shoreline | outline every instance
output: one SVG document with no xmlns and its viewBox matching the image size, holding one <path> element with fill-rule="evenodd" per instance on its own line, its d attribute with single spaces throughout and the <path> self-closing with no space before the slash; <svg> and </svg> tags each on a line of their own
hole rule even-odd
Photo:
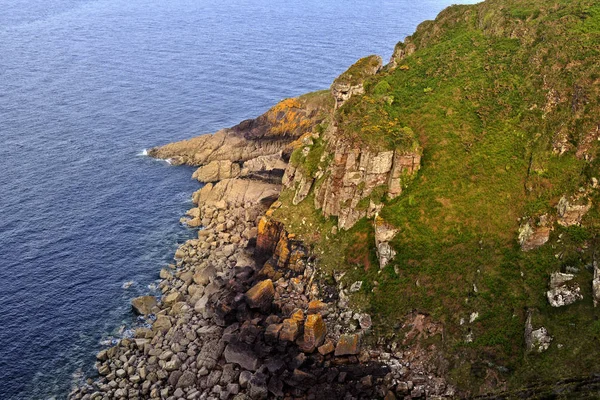
<svg viewBox="0 0 600 400">
<path fill-rule="evenodd" d="M 287 99 L 258 119 L 245 121 L 233 128 L 147 151 L 152 158 L 171 159 L 174 165 L 186 164 L 198 167 L 193 177 L 206 184 L 191 196 L 195 205 L 182 220 L 191 227 L 202 227 L 196 239 L 187 240 L 175 253 L 176 263 L 160 271 L 162 297 L 143 296 L 132 300 L 134 310 L 152 323 L 151 328 L 137 328 L 134 336 L 98 353 L 96 365 L 99 375 L 94 381 L 74 389 L 69 399 L 141 398 L 188 399 L 344 398 L 420 398 L 424 396 L 454 396 L 455 388 L 430 372 L 430 356 L 422 349 L 402 353 L 386 343 L 371 348 L 362 340 L 372 326 L 371 317 L 349 307 L 348 288 L 338 279 L 328 283 L 316 277 L 318 259 L 280 223 L 270 217 L 281 204 L 278 200 L 292 150 L 319 137 L 312 129 L 326 117 L 330 108 L 312 104 L 314 95 L 307 100 Z M 405 326 L 420 335 L 433 325 L 427 316 L 413 312 Z M 283 137 L 277 135 L 279 125 L 302 127 Z"/>
</svg>

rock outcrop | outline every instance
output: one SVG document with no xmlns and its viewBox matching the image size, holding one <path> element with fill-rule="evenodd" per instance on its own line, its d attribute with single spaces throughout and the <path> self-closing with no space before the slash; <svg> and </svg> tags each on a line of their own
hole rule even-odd
<svg viewBox="0 0 600 400">
<path fill-rule="evenodd" d="M 525 251 L 529 251 L 539 247 L 548 242 L 552 228 L 552 220 L 546 215 L 542 215 L 537 224 L 530 220 L 528 220 L 520 226 L 518 240 L 522 250 Z"/>
<path fill-rule="evenodd" d="M 578 196 L 576 199 L 569 200 L 564 195 L 560 200 L 557 206 L 558 219 L 558 223 L 563 226 L 568 226 L 579 225 L 583 217 L 590 209 L 592 205 L 591 201 L 584 197 Z M 585 202 L 585 204 L 577 204 L 578 200 L 580 202 Z"/>
<path fill-rule="evenodd" d="M 551 276 L 547 298 L 550 304 L 554 307 L 560 307 L 569 305 L 579 300 L 583 299 L 579 285 L 575 282 L 573 282 L 575 275 L 566 273 L 554 272 Z"/>
<path fill-rule="evenodd" d="M 336 136 L 336 132 L 333 128 L 326 137 L 328 141 L 327 150 L 324 154 L 332 154 L 332 159 L 327 167 L 313 176 L 307 176 L 302 169 L 290 164 L 282 181 L 286 187 L 295 190 L 294 204 L 297 204 L 305 199 L 314 187 L 314 207 L 320 209 L 325 217 L 338 216 L 338 228 L 349 229 L 359 220 L 364 217 L 373 217 L 381 208 L 381 203 L 385 195 L 389 200 L 398 197 L 405 186 L 420 168 L 420 150 L 408 151 L 394 151 L 372 152 L 365 148 L 355 146 Z M 322 177 L 322 181 L 318 185 L 314 183 Z"/>
<path fill-rule="evenodd" d="M 393 227 L 382 219 L 379 215 L 376 215 L 374 219 L 375 243 L 378 257 L 381 269 L 385 268 L 390 261 L 395 257 L 396 253 L 389 243 L 399 231 Z"/>
<path fill-rule="evenodd" d="M 528 310 L 527 314 L 527 318 L 525 326 L 525 338 L 526 350 L 529 352 L 534 352 L 541 353 L 547 350 L 553 340 L 552 335 L 551 337 L 545 327 L 541 327 L 533 331 L 532 322 L 532 311 Z"/>
<path fill-rule="evenodd" d="M 366 78 L 375 74 L 381 70 L 382 66 L 382 60 L 380 56 L 372 55 L 359 60 L 354 64 L 334 81 L 331 87 L 331 91 L 336 102 L 335 107 L 336 109 L 340 107 L 354 95 L 365 93 L 363 84 Z"/>
</svg>

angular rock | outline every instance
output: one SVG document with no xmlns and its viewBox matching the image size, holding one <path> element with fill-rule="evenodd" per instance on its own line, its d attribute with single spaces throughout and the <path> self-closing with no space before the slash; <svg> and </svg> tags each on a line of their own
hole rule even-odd
<svg viewBox="0 0 600 400">
<path fill-rule="evenodd" d="M 205 342 L 196 360 L 198 368 L 206 367 L 209 370 L 214 368 L 218 360 L 224 351 L 225 345 L 223 341 L 218 339 L 214 339 Z"/>
<path fill-rule="evenodd" d="M 157 304 L 157 299 L 153 296 L 141 296 L 131 300 L 132 307 L 135 312 L 139 314 L 144 315 L 151 314 L 154 308 Z"/>
<path fill-rule="evenodd" d="M 283 324 L 272 324 L 268 326 L 267 327 L 267 328 L 264 335 L 266 340 L 270 342 L 275 342 L 279 339 L 279 335 L 281 330 L 283 326 Z"/>
<path fill-rule="evenodd" d="M 308 305 L 308 309 L 307 313 L 310 314 L 314 314 L 321 313 L 327 309 L 327 304 L 322 302 L 318 300 L 311 300 Z"/>
<path fill-rule="evenodd" d="M 578 300 L 583 299 L 579 285 L 575 282 L 572 282 L 574 275 L 557 272 L 551 275 L 551 279 L 548 292 L 547 290 L 547 298 L 550 304 L 554 307 L 559 307 L 572 304 Z"/>
<path fill-rule="evenodd" d="M 259 308 L 264 310 L 268 310 L 271 307 L 275 292 L 273 284 L 271 280 L 267 279 L 258 283 L 248 290 L 245 295 L 246 301 L 251 308 Z"/>
<path fill-rule="evenodd" d="M 298 322 L 295 320 L 290 318 L 283 321 L 282 327 L 279 334 L 279 339 L 282 341 L 288 341 L 293 342 L 297 339 L 300 334 L 300 328 Z"/>
<path fill-rule="evenodd" d="M 164 315 L 159 315 L 152 325 L 152 330 L 156 332 L 159 331 L 163 333 L 165 333 L 173 326 L 169 317 Z"/>
<path fill-rule="evenodd" d="M 327 332 L 327 328 L 325 322 L 320 314 L 310 314 L 306 319 L 304 326 L 304 334 L 302 346 L 302 350 L 309 353 L 314 351 L 315 349 L 323 344 Z"/>
<path fill-rule="evenodd" d="M 332 341 L 328 339 L 327 339 L 323 345 L 318 348 L 318 352 L 322 355 L 326 355 L 331 353 L 334 352 L 335 348 Z"/>
<path fill-rule="evenodd" d="M 195 374 L 191 371 L 185 371 L 181 376 L 177 382 L 176 388 L 185 388 L 190 386 L 194 386 L 196 383 L 196 374 Z"/>
<path fill-rule="evenodd" d="M 256 373 L 250 380 L 248 385 L 249 389 L 249 393 L 250 397 L 254 400 L 263 400 L 268 398 L 267 376 L 261 373 Z"/>
<path fill-rule="evenodd" d="M 359 344 L 360 340 L 358 335 L 354 334 L 350 335 L 346 334 L 341 336 L 336 346 L 335 351 L 335 356 L 354 355 L 358 354 L 360 351 Z"/>
<path fill-rule="evenodd" d="M 393 227 L 382 219 L 379 215 L 376 215 L 374 219 L 375 243 L 378 257 L 380 265 L 380 269 L 383 269 L 396 255 L 396 253 L 389 243 L 399 231 Z"/>
<path fill-rule="evenodd" d="M 583 217 L 591 208 L 592 204 L 589 199 L 586 204 L 573 205 L 564 195 L 560 200 L 557 206 L 558 219 L 558 223 L 563 226 L 567 226 L 580 225 Z"/>
<path fill-rule="evenodd" d="M 537 248 L 548 242 L 550 235 L 551 227 L 543 226 L 536 226 L 532 227 L 529 221 L 520 226 L 518 239 L 520 244 L 523 251 L 529 251 L 533 249 Z"/>
<path fill-rule="evenodd" d="M 225 358 L 228 363 L 235 363 L 239 365 L 244 369 L 252 371 L 256 371 L 260 365 L 259 359 L 253 351 L 247 345 L 238 343 L 229 343 L 225 349 L 224 354 L 223 352 Z"/>
<path fill-rule="evenodd" d="M 179 302 L 183 300 L 183 295 L 179 292 L 175 291 L 170 293 L 166 296 L 163 299 L 163 303 L 168 306 L 170 306 L 177 302 Z"/>
</svg>

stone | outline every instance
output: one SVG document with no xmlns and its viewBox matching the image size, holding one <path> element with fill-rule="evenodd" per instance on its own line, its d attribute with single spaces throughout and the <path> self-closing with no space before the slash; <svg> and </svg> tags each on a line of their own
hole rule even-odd
<svg viewBox="0 0 600 400">
<path fill-rule="evenodd" d="M 282 341 L 288 341 L 293 342 L 297 339 L 300 334 L 300 328 L 298 322 L 295 320 L 290 318 L 284 320 L 279 335 L 279 339 Z"/>
<path fill-rule="evenodd" d="M 283 326 L 283 324 L 272 324 L 267 326 L 264 336 L 265 336 L 265 340 L 272 342 L 276 342 L 279 338 L 279 335 L 281 330 Z"/>
<path fill-rule="evenodd" d="M 388 265 L 391 260 L 395 257 L 396 253 L 389 243 L 394 238 L 399 231 L 389 224 L 376 214 L 374 220 L 375 242 L 377 253 L 380 265 L 380 269 L 382 269 Z"/>
<path fill-rule="evenodd" d="M 267 378 L 264 374 L 260 373 L 256 373 L 251 378 L 248 385 L 249 391 L 248 390 L 250 397 L 254 400 L 263 400 L 268 398 Z"/>
<path fill-rule="evenodd" d="M 304 324 L 304 334 L 302 346 L 302 350 L 309 353 L 315 351 L 315 349 L 323 344 L 327 333 L 327 328 L 325 322 L 320 314 L 312 314 L 308 315 Z"/>
<path fill-rule="evenodd" d="M 332 341 L 328 339 L 327 339 L 324 344 L 319 347 L 318 348 L 318 352 L 323 356 L 331 353 L 334 352 L 335 348 Z"/>
<path fill-rule="evenodd" d="M 176 388 L 186 388 L 192 386 L 194 386 L 196 382 L 196 375 L 192 372 L 188 370 L 184 372 L 178 380 L 176 386 Z"/>
<path fill-rule="evenodd" d="M 170 293 L 166 296 L 163 298 L 163 302 L 166 306 L 170 306 L 177 302 L 179 302 L 183 300 L 183 295 L 179 292 L 175 291 Z"/>
<path fill-rule="evenodd" d="M 370 329 L 372 326 L 372 321 L 370 315 L 366 313 L 362 313 L 364 314 L 359 314 L 357 319 L 362 330 L 363 329 Z"/>
<path fill-rule="evenodd" d="M 357 292 L 361 289 L 363 282 L 361 281 L 355 281 L 350 287 L 350 292 L 353 293 Z"/>
<path fill-rule="evenodd" d="M 542 327 L 538 329 L 531 332 L 531 350 L 540 353 L 546 351 L 549 347 L 553 339 L 548 333 L 545 327 Z"/>
<path fill-rule="evenodd" d="M 256 371 L 260 365 L 259 360 L 255 353 L 251 350 L 249 346 L 239 343 L 229 343 L 225 349 L 224 354 L 227 363 L 234 363 L 239 365 L 244 369 L 252 371 Z"/>
<path fill-rule="evenodd" d="M 268 279 L 258 283 L 248 290 L 245 295 L 246 301 L 251 308 L 259 308 L 265 310 L 270 309 L 274 296 L 275 292 L 272 280 Z"/>
<path fill-rule="evenodd" d="M 579 285 L 575 282 L 572 282 L 574 275 L 557 272 L 552 274 L 548 291 L 547 292 L 547 298 L 552 307 L 560 307 L 569 305 L 579 300 L 583 299 Z"/>
<path fill-rule="evenodd" d="M 298 309 L 297 309 L 290 315 L 290 319 L 292 319 L 299 323 L 300 325 L 304 320 L 304 314 L 302 310 Z"/>
<path fill-rule="evenodd" d="M 239 384 L 241 388 L 245 389 L 247 386 L 249 382 L 252 377 L 252 373 L 249 371 L 241 371 L 239 377 Z"/>
<path fill-rule="evenodd" d="M 177 370 L 181 367 L 182 363 L 180 359 L 176 356 L 173 356 L 170 361 L 168 361 L 165 365 L 165 369 L 168 371 L 172 371 Z"/>
<path fill-rule="evenodd" d="M 132 307 L 134 311 L 138 314 L 143 315 L 147 315 L 153 313 L 153 309 L 157 306 L 157 299 L 153 296 L 140 296 L 142 297 L 137 297 L 131 300 Z"/>
<path fill-rule="evenodd" d="M 527 222 L 521 225 L 519 229 L 519 233 L 518 240 L 520 244 L 523 251 L 529 251 L 539 247 L 543 245 L 548 242 L 550 235 L 551 231 L 551 227 L 545 226 L 532 226 L 529 220 Z"/>
<path fill-rule="evenodd" d="M 163 334 L 167 332 L 172 326 L 171 321 L 169 317 L 164 315 L 159 315 L 152 325 L 152 330 L 155 332 L 161 331 Z"/>
<path fill-rule="evenodd" d="M 308 305 L 308 309 L 307 313 L 310 315 L 310 314 L 314 314 L 321 313 L 327 309 L 327 304 L 322 302 L 318 300 L 311 300 Z"/>
<path fill-rule="evenodd" d="M 580 225 L 583 217 L 591 208 L 592 206 L 591 200 L 588 200 L 586 204 L 580 205 L 573 205 L 564 195 L 560 200 L 557 206 L 558 220 L 559 224 L 566 227 L 576 225 Z"/>
<path fill-rule="evenodd" d="M 102 376 L 106 376 L 106 375 L 110 374 L 110 367 L 106 364 L 102 364 L 98 369 L 98 373 Z"/>
<path fill-rule="evenodd" d="M 224 351 L 225 345 L 222 340 L 214 339 L 205 342 L 201 349 L 196 361 L 198 368 L 206 367 L 209 370 L 214 368 L 218 360 Z"/>
<path fill-rule="evenodd" d="M 336 346 L 335 351 L 335 356 L 354 355 L 358 354 L 360 352 L 359 343 L 359 336 L 355 334 L 345 334 L 340 337 Z"/>
</svg>

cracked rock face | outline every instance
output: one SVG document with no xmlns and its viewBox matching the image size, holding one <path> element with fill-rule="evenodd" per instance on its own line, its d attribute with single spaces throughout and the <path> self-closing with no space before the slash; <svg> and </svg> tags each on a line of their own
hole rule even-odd
<svg viewBox="0 0 600 400">
<path fill-rule="evenodd" d="M 560 307 L 572 304 L 577 301 L 583 299 L 579 285 L 575 282 L 572 282 L 574 275 L 557 272 L 552 274 L 548 291 L 547 292 L 547 298 L 550 304 L 554 307 Z"/>
<path fill-rule="evenodd" d="M 576 225 L 580 225 L 583 217 L 590 209 L 592 205 L 590 200 L 586 204 L 580 205 L 572 204 L 567 198 L 563 196 L 560 200 L 557 206 L 558 217 L 558 223 L 561 225 L 566 227 Z"/>
<path fill-rule="evenodd" d="M 519 235 L 518 239 L 520 244 L 523 251 L 529 251 L 539 247 L 543 245 L 548 242 L 552 228 L 543 224 L 535 225 L 528 221 L 520 227 L 519 231 Z"/>
</svg>

